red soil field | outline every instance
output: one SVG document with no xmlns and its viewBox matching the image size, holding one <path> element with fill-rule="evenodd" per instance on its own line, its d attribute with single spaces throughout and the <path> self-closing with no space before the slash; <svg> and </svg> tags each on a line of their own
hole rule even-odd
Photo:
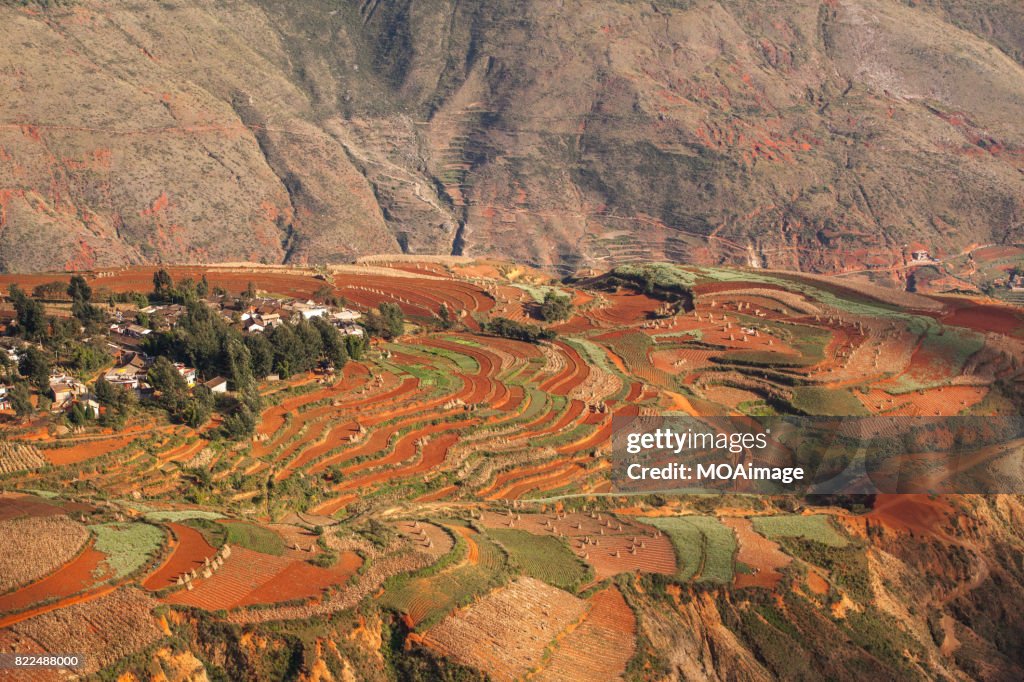
<svg viewBox="0 0 1024 682">
<path fill-rule="evenodd" d="M 62 505 L 51 503 L 43 498 L 28 494 L 5 492 L 0 495 L 0 521 L 27 516 L 51 516 L 65 514 L 66 512 Z"/>
<path fill-rule="evenodd" d="M 179 590 L 163 600 L 167 603 L 189 605 L 210 610 L 227 609 L 264 603 L 276 603 L 293 600 L 318 598 L 326 587 L 344 584 L 358 570 L 362 560 L 356 553 L 343 552 L 337 565 L 329 569 L 318 568 L 305 562 L 284 557 L 277 557 L 234 546 L 231 555 L 211 578 L 195 580 L 196 587 L 191 591 Z"/>
<path fill-rule="evenodd" d="M 9 593 L 0 597 L 0 613 L 22 610 L 40 602 L 68 597 L 91 587 L 104 579 L 103 575 L 97 574 L 100 564 L 106 559 L 106 555 L 94 549 L 91 544 L 74 559 L 46 577 L 36 582 Z"/>
<path fill-rule="evenodd" d="M 326 570 L 301 561 L 294 561 L 283 571 L 270 580 L 248 594 L 237 605 L 244 606 L 293 600 L 319 596 L 323 590 L 333 586 L 344 585 L 358 571 L 362 564 L 361 556 L 353 552 L 342 552 L 336 564 Z"/>
<path fill-rule="evenodd" d="M 938 317 L 943 324 L 964 327 L 983 332 L 990 332 L 1019 337 L 1024 335 L 1024 315 L 1017 309 L 1000 305 L 979 305 L 967 302 L 944 300 L 948 307 L 954 308 L 952 312 Z"/>
<path fill-rule="evenodd" d="M 71 447 L 40 450 L 41 455 L 52 464 L 57 465 L 72 464 L 84 461 L 110 453 L 133 442 L 134 438 L 127 436 L 121 437 L 80 443 Z"/>
<path fill-rule="evenodd" d="M 142 582 L 142 586 L 150 590 L 157 590 L 173 586 L 180 575 L 193 569 L 200 569 L 204 564 L 204 559 L 213 556 L 216 552 L 215 548 L 208 544 L 200 532 L 190 527 L 175 523 L 168 524 L 176 539 L 172 552 L 165 562 L 152 573 Z"/>
<path fill-rule="evenodd" d="M 865 523 L 880 524 L 888 529 L 903 532 L 910 532 L 945 539 L 950 535 L 946 529 L 955 510 L 943 499 L 922 494 L 880 494 L 876 496 L 872 511 L 867 514 L 859 516 L 845 516 L 841 518 L 847 525 L 863 530 Z"/>
</svg>

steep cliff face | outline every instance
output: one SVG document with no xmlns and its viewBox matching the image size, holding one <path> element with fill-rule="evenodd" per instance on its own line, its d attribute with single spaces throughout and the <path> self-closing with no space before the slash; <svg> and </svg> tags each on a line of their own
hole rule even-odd
<svg viewBox="0 0 1024 682">
<path fill-rule="evenodd" d="M 244 259 L 316 263 L 380 251 L 498 255 L 567 271 L 583 264 L 652 258 L 831 271 L 896 263 L 908 243 L 950 255 L 976 244 L 1022 240 L 1024 77 L 1024 9 L 1009 0 L 904 3 L 893 0 L 515 2 L 475 0 L 325 1 L 244 0 L 226 5 L 206 0 L 148 3 L 76 0 L 54 5 L 0 3 L 7 38 L 0 51 L 0 267 L 86 267 L 123 262 Z"/>
</svg>

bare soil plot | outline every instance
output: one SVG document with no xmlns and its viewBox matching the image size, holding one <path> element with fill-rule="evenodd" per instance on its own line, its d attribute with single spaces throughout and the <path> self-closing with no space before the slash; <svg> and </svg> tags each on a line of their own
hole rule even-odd
<svg viewBox="0 0 1024 682">
<path fill-rule="evenodd" d="M 171 554 L 168 559 L 142 582 L 143 587 L 150 590 L 157 590 L 173 586 L 180 575 L 193 570 L 201 570 L 204 565 L 204 559 L 214 556 L 216 551 L 206 540 L 200 532 L 191 527 L 171 522 L 168 526 L 176 539 Z"/>
<path fill-rule="evenodd" d="M 337 565 L 329 569 L 320 568 L 302 561 L 282 556 L 267 555 L 233 545 L 231 554 L 211 577 L 196 579 L 194 589 L 175 592 L 165 599 L 167 603 L 189 605 L 209 610 L 230 609 L 243 606 L 318 598 L 327 587 L 345 584 L 361 565 L 361 559 L 354 552 L 343 552 Z"/>
<path fill-rule="evenodd" d="M 722 523 L 732 529 L 737 538 L 739 545 L 736 561 L 749 567 L 752 573 L 737 571 L 733 583 L 738 587 L 760 587 L 775 588 L 783 576 L 778 570 L 788 565 L 793 560 L 780 550 L 778 544 L 769 540 L 755 531 L 750 519 L 737 517 L 721 518 Z"/>
</svg>

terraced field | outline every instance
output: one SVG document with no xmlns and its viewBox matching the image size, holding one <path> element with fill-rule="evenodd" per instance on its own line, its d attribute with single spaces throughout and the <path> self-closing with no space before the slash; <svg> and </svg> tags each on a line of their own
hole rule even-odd
<svg viewBox="0 0 1024 682">
<path fill-rule="evenodd" d="M 92 610 L 123 602 L 129 613 L 115 627 L 139 626 L 139 645 L 153 642 L 151 627 L 136 614 L 160 604 L 173 631 L 187 607 L 245 624 L 329 616 L 370 601 L 401 625 L 408 647 L 423 646 L 498 678 L 583 679 L 620 675 L 646 655 L 637 637 L 643 601 L 663 597 L 658 618 L 712 608 L 699 582 L 732 595 L 785 589 L 793 578 L 794 537 L 813 541 L 826 559 L 852 546 L 844 530 L 864 538 L 878 530 L 955 540 L 947 508 L 932 500 L 915 505 L 880 497 L 873 513 L 783 513 L 786 506 L 748 499 L 698 501 L 618 494 L 611 485 L 613 419 L 662 414 L 1013 414 L 1011 390 L 1020 381 L 1020 340 L 999 334 L 969 303 L 884 295 L 775 273 L 701 268 L 674 273 L 692 287 L 692 301 L 594 278 L 567 282 L 538 278 L 515 282 L 512 269 L 466 261 L 418 263 L 398 258 L 322 272 L 275 273 L 261 284 L 281 295 L 339 296 L 364 314 L 388 301 L 405 311 L 408 334 L 374 342 L 362 357 L 331 373 L 318 371 L 261 384 L 262 406 L 252 438 L 226 442 L 209 424 L 198 430 L 171 423 L 158 409 L 143 407 L 118 431 L 96 425 L 72 431 L 37 423 L 4 422 L 0 453 L 0 486 L 39 494 L 0 493 L 0 532 L 29 562 L 6 564 L 0 582 L 0 621 L 14 627 L 26 622 L 46 642 L 70 626 L 58 617 L 73 606 L 93 623 L 107 623 Z M 534 343 L 484 333 L 497 315 L 556 331 L 558 337 Z M 569 318 L 549 325 L 536 317 L 536 295 L 559 289 L 577 303 Z M 828 595 L 848 577 L 832 565 L 798 576 L 814 595 Z M 127 270 L 98 278 L 114 292 L 145 285 L 151 270 Z M 218 268 L 209 279 L 242 291 L 252 273 Z M 46 529 L 51 542 L 26 549 L 27 528 Z M 668 624 L 650 620 L 644 636 L 653 642 Z M 118 656 L 117 643 L 96 639 L 98 650 Z M 440 305 L 455 313 L 453 324 L 441 325 Z M 810 549 L 795 569 L 814 558 Z"/>
</svg>

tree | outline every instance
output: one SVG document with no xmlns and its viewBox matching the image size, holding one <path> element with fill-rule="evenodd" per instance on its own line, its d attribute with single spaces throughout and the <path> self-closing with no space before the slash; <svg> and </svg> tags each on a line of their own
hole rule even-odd
<svg viewBox="0 0 1024 682">
<path fill-rule="evenodd" d="M 367 332 L 373 335 L 389 340 L 404 334 L 404 317 L 401 309 L 396 303 L 386 302 L 380 304 L 377 311 L 370 311 L 364 320 L 363 325 Z"/>
<path fill-rule="evenodd" d="M 160 269 L 153 274 L 153 293 L 156 299 L 161 300 L 165 300 L 169 298 L 174 288 L 173 280 L 169 273 L 164 269 Z"/>
<path fill-rule="evenodd" d="M 259 378 L 264 378 L 273 372 L 274 366 L 274 350 L 270 343 L 264 335 L 259 333 L 247 335 L 244 342 L 249 351 L 253 375 Z"/>
<path fill-rule="evenodd" d="M 205 298 L 208 294 L 210 290 L 209 283 L 206 274 L 204 273 L 201 279 L 196 288 L 197 295 L 201 298 Z"/>
<path fill-rule="evenodd" d="M 76 343 L 71 353 L 71 361 L 75 368 L 84 374 L 91 374 L 105 365 L 110 359 L 104 347 L 99 343 L 95 341 L 91 343 Z"/>
<path fill-rule="evenodd" d="M 346 344 L 337 327 L 321 317 L 313 318 L 313 325 L 321 335 L 321 343 L 323 356 L 334 368 L 339 370 L 347 363 L 348 355 Z"/>
<path fill-rule="evenodd" d="M 268 336 L 268 340 L 273 349 L 273 367 L 283 379 L 289 377 L 293 372 L 300 371 L 297 367 L 296 339 L 295 334 L 290 325 L 284 324 L 272 329 Z"/>
<path fill-rule="evenodd" d="M 354 360 L 361 360 L 365 351 L 367 342 L 365 335 L 346 335 L 345 339 L 347 355 Z"/>
<path fill-rule="evenodd" d="M 172 362 L 167 357 L 159 356 L 147 373 L 147 380 L 158 393 L 158 403 L 174 417 L 180 418 L 189 396 L 189 390 L 186 382 Z"/>
<path fill-rule="evenodd" d="M 21 358 L 19 369 L 21 375 L 27 379 L 41 392 L 49 391 L 49 380 L 51 368 L 51 360 L 48 354 L 30 345 Z"/>
<path fill-rule="evenodd" d="M 255 385 L 250 352 L 245 343 L 240 338 L 228 337 L 225 343 L 225 350 L 228 360 L 228 374 L 234 385 L 236 391 L 242 391 Z"/>
<path fill-rule="evenodd" d="M 94 393 L 98 402 L 106 408 L 100 419 L 101 423 L 105 426 L 122 427 L 127 421 L 133 411 L 137 401 L 135 394 L 127 388 L 109 383 L 101 376 L 94 384 Z"/>
<path fill-rule="evenodd" d="M 543 329 L 535 325 L 522 324 L 504 317 L 497 317 L 487 322 L 484 326 L 484 330 L 490 333 L 507 338 L 535 343 L 539 340 L 549 340 L 555 338 L 555 332 L 549 329 Z"/>
<path fill-rule="evenodd" d="M 28 297 L 15 283 L 9 287 L 9 295 L 16 312 L 16 318 L 20 334 L 26 338 L 35 339 L 46 334 L 46 325 L 45 312 L 42 304 Z"/>
<path fill-rule="evenodd" d="M 440 320 L 440 325 L 442 329 L 447 330 L 451 329 L 455 326 L 455 321 L 449 308 L 446 303 L 442 302 L 439 307 L 438 312 L 438 316 Z"/>
<path fill-rule="evenodd" d="M 74 301 L 81 301 L 88 303 L 91 301 L 92 291 L 90 287 L 83 276 L 79 275 L 75 275 L 71 277 L 67 290 L 67 295 Z"/>
<path fill-rule="evenodd" d="M 180 417 L 185 424 L 193 428 L 198 428 L 207 422 L 212 414 L 215 402 L 212 392 L 204 386 L 197 386 L 192 396 L 187 399 L 181 411 Z"/>
<path fill-rule="evenodd" d="M 27 384 L 23 382 L 14 383 L 14 385 L 9 392 L 9 398 L 13 409 L 18 417 L 23 419 L 33 413 L 33 406 L 31 402 L 31 396 L 29 388 Z"/>
<path fill-rule="evenodd" d="M 68 419 L 71 424 L 75 426 L 81 426 L 87 423 L 88 417 L 81 404 L 77 402 L 73 404 L 68 416 Z"/>
<path fill-rule="evenodd" d="M 553 290 L 549 290 L 545 295 L 543 302 L 540 307 L 540 315 L 545 321 L 552 322 L 566 319 L 571 315 L 572 309 L 571 299 L 567 296 L 558 293 Z"/>
</svg>

